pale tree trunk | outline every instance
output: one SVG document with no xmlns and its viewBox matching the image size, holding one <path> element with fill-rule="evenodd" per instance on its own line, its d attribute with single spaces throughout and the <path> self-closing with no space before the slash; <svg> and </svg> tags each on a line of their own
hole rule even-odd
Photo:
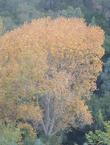
<svg viewBox="0 0 110 145">
<path fill-rule="evenodd" d="M 45 119 L 43 120 L 42 118 L 42 128 L 46 137 L 49 138 L 53 136 L 54 134 L 53 135 L 53 130 L 55 123 L 55 117 L 54 112 L 52 115 L 50 114 L 51 110 L 51 106 L 50 108 L 51 105 L 50 98 L 48 98 L 46 106 L 47 107 L 45 111 Z M 53 116 L 52 118 L 49 116 Z"/>
</svg>

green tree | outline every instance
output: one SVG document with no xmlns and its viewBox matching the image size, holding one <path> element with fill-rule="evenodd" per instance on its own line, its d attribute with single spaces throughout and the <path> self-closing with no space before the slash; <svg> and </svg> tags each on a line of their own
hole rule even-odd
<svg viewBox="0 0 110 145">
<path fill-rule="evenodd" d="M 79 8 L 73 8 L 72 6 L 68 6 L 67 9 L 59 10 L 58 12 L 58 16 L 72 17 L 84 17 L 84 14 L 83 14 L 81 9 Z"/>
<path fill-rule="evenodd" d="M 110 122 L 105 122 L 104 125 L 104 131 L 99 130 L 95 130 L 95 132 L 90 131 L 88 134 L 86 134 L 87 141 L 89 145 L 109 145 L 110 143 Z"/>
<path fill-rule="evenodd" d="M 104 66 L 104 70 L 102 74 L 101 73 L 101 78 L 100 79 L 102 83 L 101 84 L 100 89 L 102 93 L 102 95 L 106 96 L 105 95 L 107 96 L 110 95 L 110 58 L 105 62 Z"/>
<path fill-rule="evenodd" d="M 94 123 L 93 128 L 98 129 L 103 129 L 103 124 L 104 120 L 109 120 L 110 118 L 110 112 L 109 114 L 110 110 L 110 95 L 99 96 L 95 95 L 94 95 L 89 102 L 89 105 L 90 109 L 92 112 Z"/>
</svg>

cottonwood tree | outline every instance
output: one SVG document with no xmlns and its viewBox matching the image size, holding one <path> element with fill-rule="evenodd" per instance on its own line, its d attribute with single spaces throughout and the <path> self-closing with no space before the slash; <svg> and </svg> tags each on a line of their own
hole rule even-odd
<svg viewBox="0 0 110 145">
<path fill-rule="evenodd" d="M 25 24 L 21 27 L 11 32 L 7 33 L 2 37 L 0 39 L 0 101 L 5 98 L 8 104 L 8 100 L 14 100 L 17 108 L 16 115 L 15 119 L 22 119 L 26 122 L 31 122 L 34 128 L 38 129 L 44 133 L 46 137 L 51 137 L 61 131 L 71 126 L 75 128 L 78 127 L 82 127 L 86 124 L 90 124 L 92 122 L 92 118 L 87 106 L 85 102 L 89 97 L 92 92 L 96 89 L 96 80 L 98 76 L 102 69 L 102 65 L 101 58 L 104 53 L 102 46 L 104 39 L 104 34 L 102 30 L 98 27 L 94 26 L 87 26 L 83 19 L 71 18 L 69 19 L 61 17 L 63 18 L 52 19 L 50 18 L 44 18 L 32 21 L 33 22 L 29 24 Z"/>
</svg>

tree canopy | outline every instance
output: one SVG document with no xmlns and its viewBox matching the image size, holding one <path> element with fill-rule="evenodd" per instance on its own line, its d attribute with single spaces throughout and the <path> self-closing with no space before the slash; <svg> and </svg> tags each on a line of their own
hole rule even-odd
<svg viewBox="0 0 110 145">
<path fill-rule="evenodd" d="M 56 19 L 44 18 L 32 21 L 33 22 L 29 24 L 25 24 L 21 27 L 10 32 L 6 34 L 0 38 L 0 86 L 0 119 L 6 120 L 14 120 L 20 122 L 26 122 L 31 124 L 34 128 L 43 132 L 45 136 L 50 137 L 70 126 L 75 127 L 82 127 L 86 124 L 90 124 L 92 120 L 91 114 L 87 106 L 85 101 L 89 98 L 90 94 L 96 89 L 96 81 L 97 77 L 102 70 L 102 63 L 101 59 L 104 54 L 104 50 L 102 46 L 104 39 L 104 32 L 99 27 L 93 26 L 87 26 L 83 19 L 73 18 L 65 18 L 61 17 Z M 7 115 L 7 110 L 10 115 Z"/>
</svg>

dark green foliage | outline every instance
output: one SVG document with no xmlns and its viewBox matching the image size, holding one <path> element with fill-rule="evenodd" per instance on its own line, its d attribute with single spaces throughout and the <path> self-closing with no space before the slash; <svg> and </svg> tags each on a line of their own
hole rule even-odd
<svg viewBox="0 0 110 145">
<path fill-rule="evenodd" d="M 101 73 L 101 78 L 100 78 L 102 83 L 100 87 L 102 89 L 100 89 L 102 94 L 105 96 L 105 95 L 108 96 L 110 95 L 110 57 L 104 65 L 104 70 L 102 74 Z M 109 39 L 109 38 L 108 37 L 108 39 Z M 108 41 L 108 43 L 109 43 L 109 42 Z"/>
<path fill-rule="evenodd" d="M 104 120 L 110 120 L 110 95 L 106 95 L 102 97 L 96 96 L 97 95 L 93 96 L 89 103 L 89 105 L 93 115 L 94 125 L 93 127 L 96 129 L 103 129 L 103 124 Z"/>
<path fill-rule="evenodd" d="M 109 56 L 110 52 L 110 35 L 106 35 L 105 38 L 105 40 L 104 47 L 107 55 L 108 54 Z"/>
<path fill-rule="evenodd" d="M 81 10 L 80 8 L 73 8 L 72 6 L 68 6 L 67 9 L 60 10 L 57 12 L 57 16 L 61 16 L 70 17 L 84 17 L 84 15 Z"/>
<path fill-rule="evenodd" d="M 88 134 L 86 134 L 87 141 L 89 145 L 110 145 L 110 122 L 108 122 L 106 123 L 105 121 L 104 126 L 104 131 L 99 130 L 95 130 L 95 132 L 90 131 Z"/>
</svg>

